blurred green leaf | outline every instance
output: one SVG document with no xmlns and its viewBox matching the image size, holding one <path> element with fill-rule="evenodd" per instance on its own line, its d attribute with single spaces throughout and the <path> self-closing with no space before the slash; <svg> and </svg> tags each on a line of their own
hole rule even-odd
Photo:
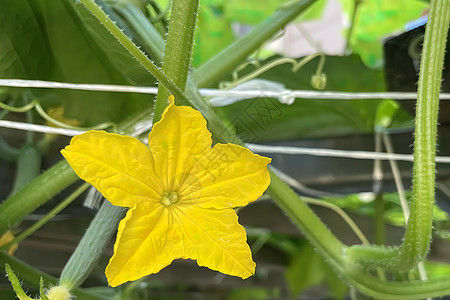
<svg viewBox="0 0 450 300">
<path fill-rule="evenodd" d="M 297 99 L 294 104 L 290 105 L 281 104 L 277 99 L 269 98 L 261 98 L 251 100 L 241 101 L 228 106 L 216 108 L 222 115 L 227 118 L 229 123 L 245 141 L 267 141 L 340 136 L 358 133 L 368 133 L 373 132 L 377 109 L 382 100 L 319 100 Z M 327 75 L 327 83 L 326 90 L 335 91 L 372 91 L 370 92 L 385 91 L 384 75 L 382 71 L 370 69 L 365 66 L 357 55 L 353 55 L 346 57 L 327 57 L 323 72 Z M 280 65 L 262 74 L 259 78 L 282 83 L 286 88 L 296 90 L 311 90 L 310 78 L 316 71 L 317 60 L 314 60 L 295 73 L 291 72 L 291 65 Z M 412 117 L 400 108 L 393 120 L 391 127 L 410 127 Z M 251 71 L 255 67 L 248 67 L 239 75 L 242 76 Z M 275 59 L 271 58 L 265 62 Z"/>
<path fill-rule="evenodd" d="M 230 300 L 249 300 L 247 299 L 256 300 L 260 300 L 273 299 L 279 297 L 279 293 L 276 291 L 265 288 L 235 288 L 231 293 L 228 298 Z"/>
<path fill-rule="evenodd" d="M 1 6 L 0 13 L 0 78 L 40 79 L 47 78 L 49 70 L 50 58 L 48 45 L 46 40 L 42 38 L 44 33 L 40 25 L 40 17 L 34 13 L 34 9 L 31 2 L 26 0 L 16 0 L 14 1 L 3 1 Z"/>
<path fill-rule="evenodd" d="M 375 127 L 384 128 L 388 128 L 392 123 L 393 118 L 395 114 L 400 107 L 398 103 L 392 100 L 388 99 L 386 99 L 381 102 L 378 106 L 376 112 L 375 122 Z"/>
<path fill-rule="evenodd" d="M 204 0 L 199 10 L 198 22 L 198 26 L 195 39 L 196 43 L 193 56 L 193 65 L 197 67 L 225 48 L 235 40 L 231 24 L 236 23 L 252 26 L 258 24 L 269 17 L 280 7 L 290 0 L 232 0 L 228 1 L 220 0 Z M 298 17 L 295 22 L 301 22 L 320 18 L 328 0 L 319 0 Z M 161 6 L 166 5 L 165 1 L 161 1 Z M 271 56 L 273 51 L 268 51 Z"/>
<path fill-rule="evenodd" d="M 20 0 L 3 5 L 0 14 L 1 34 L 7 42 L 0 47 L 1 67 L 0 76 L 12 78 L 27 78 L 79 83 L 131 84 L 152 85 L 156 82 L 152 77 L 98 22 L 81 4 L 68 0 L 47 0 L 25 1 Z M 152 104 L 152 96 L 131 94 L 57 90 L 49 92 L 33 90 L 34 94 L 42 101 L 45 107 L 62 104 L 67 118 L 76 118 L 84 125 L 93 125 L 108 121 L 117 122 L 130 113 Z M 2 62 L 6 59 L 10 64 Z"/>
<path fill-rule="evenodd" d="M 383 62 L 383 38 L 396 34 L 405 30 L 405 25 L 425 14 L 429 4 L 423 1 L 413 0 L 372 0 L 368 1 L 362 1 L 358 8 L 354 28 L 354 33 L 351 39 L 352 50 L 356 53 L 360 54 L 362 59 L 367 66 L 378 68 L 382 66 Z M 353 10 L 353 5 L 349 5 L 348 2 L 355 2 L 352 0 L 341 0 L 343 7 L 352 9 L 348 13 L 349 17 Z"/>
<path fill-rule="evenodd" d="M 322 261 L 322 268 L 324 273 L 325 281 L 326 284 L 329 289 L 333 299 L 342 299 L 347 295 L 349 288 L 336 274 L 328 264 L 323 260 Z"/>
<path fill-rule="evenodd" d="M 429 261 L 425 261 L 425 269 L 429 278 L 441 278 L 450 275 L 450 264 L 442 262 Z"/>
<path fill-rule="evenodd" d="M 193 65 L 197 67 L 219 52 L 234 41 L 234 36 L 231 29 L 231 24 L 224 14 L 224 4 L 217 1 L 203 1 L 198 14 L 198 27 L 196 31 L 195 41 L 196 45 L 194 48 L 193 57 Z"/>
<path fill-rule="evenodd" d="M 224 7 L 226 18 L 231 22 L 236 22 L 244 24 L 254 25 L 259 23 L 271 15 L 276 9 L 289 1 L 290 0 L 231 0 L 229 1 L 220 1 Z M 303 21 L 320 18 L 324 8 L 328 0 L 319 0 L 313 5 L 298 18 L 299 21 Z M 210 2 L 220 2 L 216 0 L 213 0 Z"/>
<path fill-rule="evenodd" d="M 309 287 L 319 284 L 324 277 L 324 274 L 321 262 L 322 260 L 309 243 L 304 243 L 292 257 L 285 274 L 289 289 L 292 297 L 296 297 L 304 290 Z"/>
</svg>

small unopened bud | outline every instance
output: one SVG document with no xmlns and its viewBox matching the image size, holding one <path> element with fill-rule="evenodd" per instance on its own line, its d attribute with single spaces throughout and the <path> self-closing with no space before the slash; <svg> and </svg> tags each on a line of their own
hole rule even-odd
<svg viewBox="0 0 450 300">
<path fill-rule="evenodd" d="M 323 90 L 326 86 L 327 82 L 327 78 L 326 74 L 322 73 L 320 74 L 316 74 L 311 77 L 311 85 L 316 89 Z"/>
</svg>

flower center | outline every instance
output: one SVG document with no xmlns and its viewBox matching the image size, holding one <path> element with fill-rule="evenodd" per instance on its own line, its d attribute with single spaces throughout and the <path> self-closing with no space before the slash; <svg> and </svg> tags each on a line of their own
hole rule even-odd
<svg viewBox="0 0 450 300">
<path fill-rule="evenodd" d="M 171 191 L 163 193 L 163 194 L 160 201 L 165 207 L 169 207 L 173 204 L 177 203 L 179 200 L 177 192 Z"/>
</svg>

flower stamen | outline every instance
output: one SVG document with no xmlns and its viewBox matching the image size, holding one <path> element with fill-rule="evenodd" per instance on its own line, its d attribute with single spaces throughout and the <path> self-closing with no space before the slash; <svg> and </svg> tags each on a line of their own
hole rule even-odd
<svg viewBox="0 0 450 300">
<path fill-rule="evenodd" d="M 178 193 L 173 191 L 169 191 L 162 194 L 160 202 L 166 207 L 169 207 L 179 201 L 178 194 Z"/>
</svg>

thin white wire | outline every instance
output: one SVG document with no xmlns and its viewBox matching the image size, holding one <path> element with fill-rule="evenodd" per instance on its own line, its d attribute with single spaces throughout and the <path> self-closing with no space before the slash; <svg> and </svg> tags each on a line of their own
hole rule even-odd
<svg viewBox="0 0 450 300">
<path fill-rule="evenodd" d="M 388 99 L 403 100 L 416 99 L 417 95 L 415 92 L 345 92 L 323 91 L 290 90 L 282 91 L 270 91 L 252 90 L 240 91 L 209 89 L 199 89 L 200 95 L 212 97 L 251 98 L 265 97 L 282 98 L 326 99 L 354 100 L 369 99 Z M 7 79 L 0 79 L 0 86 L 9 87 L 34 88 L 69 89 L 95 91 L 124 92 L 128 92 L 150 94 L 157 94 L 158 87 L 129 86 L 119 85 L 93 84 L 79 84 L 58 82 L 35 80 Z M 440 93 L 440 100 L 450 100 L 450 93 Z"/>
<path fill-rule="evenodd" d="M 413 161 L 413 155 L 407 154 L 399 154 L 381 153 L 366 151 L 341 150 L 317 148 L 310 148 L 286 146 L 274 146 L 254 144 L 246 144 L 247 147 L 254 152 L 259 153 L 269 153 L 297 155 L 299 154 L 316 156 L 335 157 L 355 159 L 370 159 L 389 160 L 391 159 L 399 161 Z M 438 163 L 450 163 L 450 157 L 446 156 L 437 156 L 435 160 Z"/>
<path fill-rule="evenodd" d="M 360 99 L 394 99 L 398 100 L 407 99 L 414 99 L 417 93 L 388 92 L 376 93 L 367 92 L 359 93 L 353 93 L 321 91 L 297 91 L 275 92 L 266 91 L 262 92 L 257 90 L 239 91 L 232 91 L 209 89 L 201 89 L 200 93 L 205 96 L 252 97 L 294 97 L 314 99 L 341 99 L 345 100 Z M 413 161 L 413 156 L 408 154 L 398 154 L 380 153 L 365 151 L 355 151 L 328 149 L 306 148 L 283 146 L 271 146 L 251 144 L 247 144 L 248 148 L 255 152 L 290 154 L 300 154 L 318 156 L 350 158 L 355 159 L 372 159 L 408 161 Z M 5 79 L 0 79 L 0 86 L 16 87 L 68 89 L 98 91 L 123 92 L 127 92 L 157 94 L 157 87 L 143 87 L 116 85 L 92 84 L 77 84 L 35 80 Z M 0 127 L 39 132 L 58 134 L 68 136 L 74 136 L 83 133 L 84 131 L 73 130 L 11 121 L 0 120 Z M 435 158 L 437 163 L 450 163 L 450 157 L 438 157 Z M 441 100 L 450 100 L 450 94 L 440 94 Z"/>
<path fill-rule="evenodd" d="M 29 131 L 45 133 L 49 133 L 62 135 L 67 136 L 73 136 L 78 135 L 85 132 L 85 131 L 74 130 L 70 129 L 58 128 L 42 125 L 31 124 L 27 123 L 17 122 L 4 120 L 0 120 L 0 127 Z"/>
<path fill-rule="evenodd" d="M 157 87 L 142 87 L 130 86 L 118 85 L 96 84 L 77 84 L 71 83 L 59 82 L 36 80 L 7 79 L 0 79 L 0 86 L 9 87 L 32 88 L 39 88 L 62 89 L 84 90 L 91 91 L 98 91 L 121 92 L 130 92 L 152 94 L 156 94 L 158 89 Z"/>
<path fill-rule="evenodd" d="M 245 144 L 249 149 L 257 153 L 291 154 L 298 155 L 298 154 L 327 157 L 336 157 L 354 159 L 362 159 L 373 160 L 377 159 L 384 160 L 389 160 L 391 159 L 399 161 L 413 161 L 413 156 L 408 154 L 397 154 L 381 153 L 366 151 L 340 150 L 333 149 L 294 147 L 288 146 L 275 146 L 252 144 Z M 86 132 L 77 130 L 58 128 L 42 125 L 31 124 L 19 122 L 0 120 L 0 127 L 46 133 L 50 133 L 68 136 L 73 136 Z M 436 163 L 450 163 L 450 156 L 436 156 Z"/>
</svg>

